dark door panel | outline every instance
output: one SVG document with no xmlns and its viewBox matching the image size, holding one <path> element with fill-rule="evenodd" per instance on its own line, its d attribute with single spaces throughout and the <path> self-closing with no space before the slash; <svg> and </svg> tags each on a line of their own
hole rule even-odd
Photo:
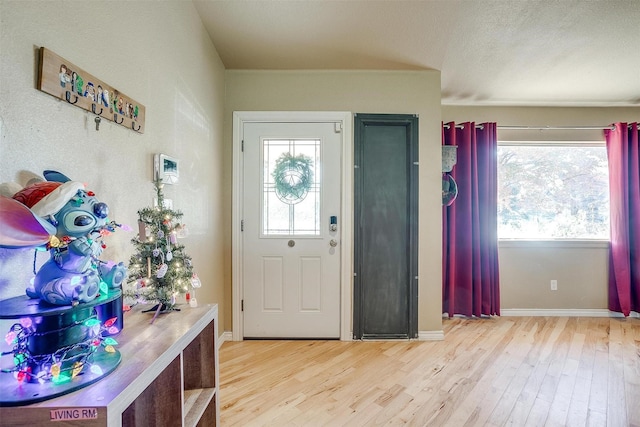
<svg viewBox="0 0 640 427">
<path fill-rule="evenodd" d="M 356 115 L 355 124 L 355 249 L 354 338 L 412 338 L 417 336 L 417 147 L 417 117 L 404 115 Z"/>
</svg>

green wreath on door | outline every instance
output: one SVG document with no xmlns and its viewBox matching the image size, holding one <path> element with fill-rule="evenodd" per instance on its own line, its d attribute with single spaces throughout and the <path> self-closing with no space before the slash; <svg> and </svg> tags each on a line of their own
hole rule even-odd
<svg viewBox="0 0 640 427">
<path fill-rule="evenodd" d="M 311 158 L 302 154 L 295 156 L 288 152 L 282 154 L 276 161 L 275 167 L 272 173 L 272 177 L 274 180 L 275 192 L 278 199 L 287 204 L 295 204 L 303 201 L 306 197 L 313 183 L 313 162 Z"/>
</svg>

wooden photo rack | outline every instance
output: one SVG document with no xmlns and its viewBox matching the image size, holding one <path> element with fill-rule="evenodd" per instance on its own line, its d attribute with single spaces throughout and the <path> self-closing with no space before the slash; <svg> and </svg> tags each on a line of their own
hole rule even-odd
<svg viewBox="0 0 640 427">
<path fill-rule="evenodd" d="M 132 99 L 61 57 L 46 48 L 40 47 L 40 54 L 38 84 L 38 89 L 75 106 L 91 112 L 102 118 L 128 128 L 139 133 L 144 133 L 145 113 L 145 107 Z"/>
</svg>

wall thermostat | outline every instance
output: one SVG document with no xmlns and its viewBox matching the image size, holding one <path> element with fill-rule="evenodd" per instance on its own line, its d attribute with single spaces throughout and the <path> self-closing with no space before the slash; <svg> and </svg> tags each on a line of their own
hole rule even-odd
<svg viewBox="0 0 640 427">
<path fill-rule="evenodd" d="M 179 179 L 179 163 L 177 159 L 164 154 L 154 154 L 154 179 L 160 179 L 163 184 L 176 184 Z"/>
</svg>

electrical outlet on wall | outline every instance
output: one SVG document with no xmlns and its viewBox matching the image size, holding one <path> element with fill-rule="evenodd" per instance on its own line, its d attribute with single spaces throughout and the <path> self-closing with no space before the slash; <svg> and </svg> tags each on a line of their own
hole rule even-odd
<svg viewBox="0 0 640 427">
<path fill-rule="evenodd" d="M 172 199 L 163 198 L 163 207 L 166 209 L 173 209 L 173 204 Z M 158 207 L 158 199 L 154 197 L 153 200 L 153 205 L 154 207 Z"/>
<path fill-rule="evenodd" d="M 557 287 L 557 280 L 551 280 L 550 282 L 550 286 L 551 290 L 555 291 L 555 290 L 559 289 Z"/>
</svg>

